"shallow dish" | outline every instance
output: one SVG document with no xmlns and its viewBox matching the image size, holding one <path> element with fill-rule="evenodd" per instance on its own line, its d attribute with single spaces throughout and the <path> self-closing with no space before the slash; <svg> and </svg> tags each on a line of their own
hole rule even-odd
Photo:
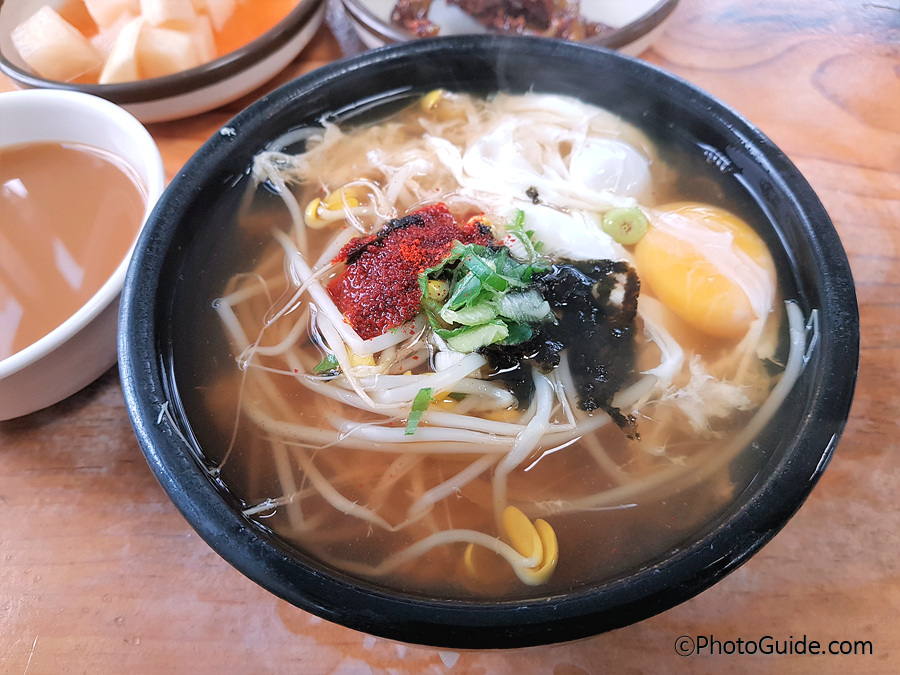
<svg viewBox="0 0 900 675">
<path fill-rule="evenodd" d="M 316 33 L 324 16 L 325 0 L 301 0 L 289 14 L 272 28 L 246 45 L 214 60 L 192 69 L 161 77 L 117 84 L 76 84 L 51 80 L 35 75 L 14 48 L 11 38 L 12 29 L 42 5 L 48 4 L 47 0 L 7 0 L 0 8 L 0 69 L 20 87 L 35 88 L 50 88 L 83 92 L 107 99 L 123 107 L 144 123 L 162 122 L 187 117 L 213 109 L 244 96 L 275 76 L 299 54 Z"/>
<path fill-rule="evenodd" d="M 583 0 L 580 5 L 583 18 L 608 25 L 611 29 L 603 34 L 585 39 L 584 43 L 615 49 L 629 55 L 636 55 L 649 48 L 660 35 L 679 0 L 640 0 L 624 2 L 617 0 Z M 361 42 L 369 49 L 393 43 L 416 39 L 415 35 L 408 30 L 393 24 L 390 19 L 396 0 L 340 0 L 349 22 Z M 435 0 L 431 3 L 429 18 L 440 27 L 439 36 L 488 33 L 487 29 L 457 7 L 448 4 L 443 0 Z"/>
<path fill-rule="evenodd" d="M 32 412 L 62 400 L 90 383 L 115 363 L 118 302 L 130 256 L 130 249 L 111 275 L 93 297 L 53 331 L 32 344 L 0 361 L 0 419 L 8 419 Z M 161 156 L 151 136 L 135 118 L 117 106 L 102 99 L 77 92 L 33 90 L 0 93 L 0 147 L 37 142 L 63 141 L 86 144 L 117 155 L 133 168 L 148 190 L 145 220 L 165 185 L 165 174 Z"/>
<path fill-rule="evenodd" d="M 664 71 L 612 51 L 559 40 L 481 35 L 431 39 L 384 47 L 322 68 L 277 90 L 233 119 L 226 134 L 212 137 L 187 164 L 160 201 L 140 241 L 125 286 L 119 335 L 123 388 L 137 438 L 158 480 L 188 521 L 219 554 L 254 581 L 288 601 L 328 620 L 391 639 L 454 648 L 505 648 L 572 640 L 640 621 L 696 595 L 742 564 L 773 536 L 802 504 L 831 457 L 847 418 L 856 377 L 859 341 L 858 311 L 851 275 L 841 244 L 819 200 L 791 162 L 758 129 L 714 98 Z M 209 241 L 217 241 L 217 262 L 229 257 L 229 246 L 220 229 L 241 202 L 241 191 L 230 189 L 246 180 L 254 155 L 293 129 L 318 123 L 324 115 L 371 109 L 373 103 L 441 88 L 476 93 L 539 91 L 570 95 L 606 107 L 656 137 L 675 139 L 757 205 L 761 219 L 757 229 L 777 260 L 780 280 L 806 316 L 817 310 L 818 330 L 801 374 L 775 416 L 753 442 L 765 461 L 723 511 L 662 554 L 641 561 L 605 579 L 562 587 L 548 594 L 539 587 L 518 599 L 453 600 L 437 592 L 403 591 L 338 569 L 298 550 L 243 514 L 238 500 L 225 489 L 192 442 L 195 419 L 184 409 L 182 395 L 200 385 L 181 359 L 185 316 L 211 302 L 187 291 L 199 265 L 210 271 Z M 190 311 L 174 309 L 180 299 Z"/>
</svg>

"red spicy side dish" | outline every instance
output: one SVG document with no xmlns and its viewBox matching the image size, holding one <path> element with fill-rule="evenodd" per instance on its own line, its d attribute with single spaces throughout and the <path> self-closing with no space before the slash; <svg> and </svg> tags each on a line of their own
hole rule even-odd
<svg viewBox="0 0 900 675">
<path fill-rule="evenodd" d="M 327 285 L 328 292 L 349 323 L 363 339 L 371 339 L 414 318 L 420 309 L 421 293 L 417 276 L 423 271 L 438 264 L 450 253 L 454 243 L 487 245 L 493 242 L 490 230 L 476 218 L 460 226 L 445 204 L 439 203 L 415 211 L 404 217 L 391 220 L 376 234 L 353 239 L 345 245 L 334 259 L 335 263 L 345 262 L 346 269 Z"/>
</svg>

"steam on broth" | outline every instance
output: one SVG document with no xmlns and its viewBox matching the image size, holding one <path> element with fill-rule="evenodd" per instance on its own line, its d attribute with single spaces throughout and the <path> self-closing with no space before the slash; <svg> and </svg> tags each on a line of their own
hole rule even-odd
<svg viewBox="0 0 900 675">
<path fill-rule="evenodd" d="M 752 227 L 732 211 L 684 192 L 681 178 L 644 133 L 609 112 L 568 97 L 533 93 L 482 98 L 437 91 L 375 123 L 304 129 L 257 156 L 237 222 L 260 252 L 251 265 L 230 270 L 215 302 L 206 345 L 226 337 L 230 354 L 206 358 L 221 371 L 195 390 L 180 392 L 203 456 L 249 517 L 327 564 L 407 590 L 436 592 L 448 597 L 530 595 L 601 579 L 651 560 L 719 514 L 760 467 L 762 452 L 749 446 L 789 391 L 803 364 L 807 327 L 798 306 L 781 300 L 773 258 Z M 285 149 L 301 141 L 300 153 Z"/>
</svg>

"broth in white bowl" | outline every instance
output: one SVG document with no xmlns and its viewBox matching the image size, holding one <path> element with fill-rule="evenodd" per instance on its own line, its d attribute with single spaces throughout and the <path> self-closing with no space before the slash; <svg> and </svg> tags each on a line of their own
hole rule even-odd
<svg viewBox="0 0 900 675">
<path fill-rule="evenodd" d="M 165 175 L 161 156 L 150 134 L 135 118 L 118 106 L 93 96 L 75 92 L 35 90 L 0 93 L 0 152 L 2 156 L 4 222 L 0 231 L 4 239 L 0 277 L 0 311 L 5 315 L 0 373 L 0 419 L 14 418 L 54 404 L 85 386 L 116 362 L 115 329 L 120 293 L 130 255 L 139 232 L 164 187 Z M 46 168 L 59 172 L 57 189 L 46 183 Z"/>
</svg>

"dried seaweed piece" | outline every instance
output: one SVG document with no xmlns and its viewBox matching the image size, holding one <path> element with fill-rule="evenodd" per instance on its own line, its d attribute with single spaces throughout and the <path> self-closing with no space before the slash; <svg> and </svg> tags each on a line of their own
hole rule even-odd
<svg viewBox="0 0 900 675">
<path fill-rule="evenodd" d="M 504 381 L 516 396 L 520 408 L 527 407 L 533 394 L 531 380 L 522 364 L 530 364 L 546 372 L 559 364 L 561 350 L 566 349 L 579 407 L 584 411 L 605 410 L 629 438 L 638 439 L 635 417 L 622 412 L 612 404 L 614 396 L 633 376 L 635 361 L 635 323 L 640 283 L 635 270 L 625 262 L 603 260 L 558 263 L 536 279 L 537 286 L 554 311 L 558 322 L 543 324 L 530 340 L 513 346 L 491 345 L 480 350 L 487 358 L 493 370 L 492 378 Z"/>
<path fill-rule="evenodd" d="M 635 270 L 623 261 L 598 261 L 574 262 L 555 266 L 540 279 L 544 295 L 557 314 L 558 323 L 547 328 L 551 336 L 570 347 L 567 351 L 571 372 L 577 391 L 579 408 L 588 411 L 602 408 L 630 438 L 638 438 L 634 416 L 624 414 L 612 405 L 613 396 L 632 378 L 635 361 L 635 322 L 640 283 Z"/>
</svg>

